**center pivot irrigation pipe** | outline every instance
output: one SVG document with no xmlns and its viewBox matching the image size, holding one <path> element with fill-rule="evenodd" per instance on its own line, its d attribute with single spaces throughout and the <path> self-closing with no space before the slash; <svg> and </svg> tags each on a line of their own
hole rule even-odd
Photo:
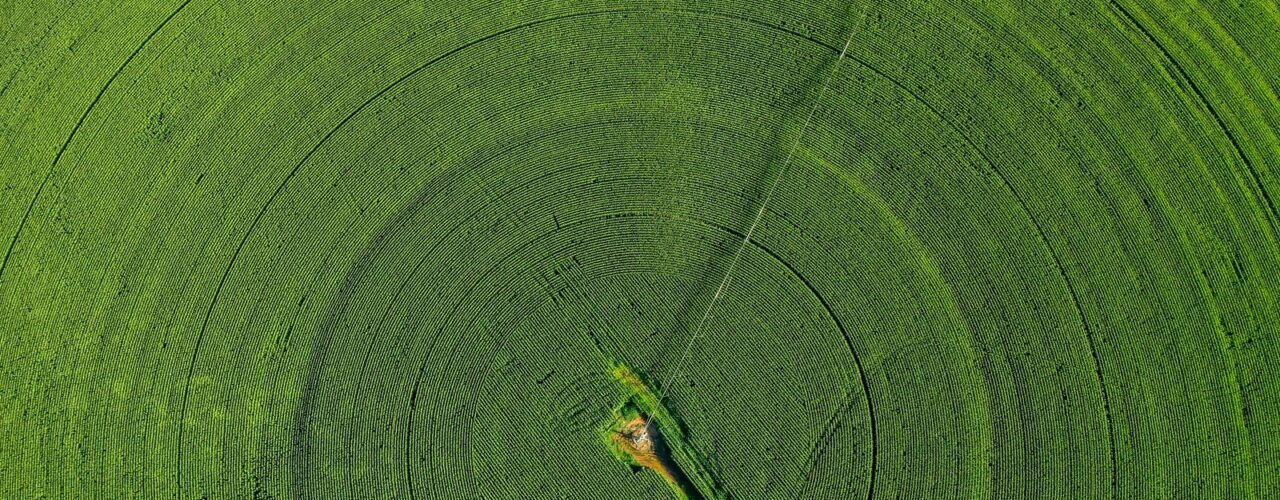
<svg viewBox="0 0 1280 500">
<path fill-rule="evenodd" d="M 715 482 L 705 465 L 706 461 L 686 440 L 684 429 L 640 376 L 623 364 L 614 362 L 612 366 L 611 374 L 621 387 L 623 396 L 608 420 L 601 425 L 600 433 L 605 443 L 619 460 L 635 470 L 647 467 L 662 476 L 680 499 L 719 500 L 729 498 Z"/>
</svg>

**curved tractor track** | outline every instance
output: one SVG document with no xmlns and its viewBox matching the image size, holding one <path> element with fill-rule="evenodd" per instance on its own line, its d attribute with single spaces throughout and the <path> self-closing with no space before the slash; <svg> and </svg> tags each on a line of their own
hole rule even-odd
<svg viewBox="0 0 1280 500">
<path fill-rule="evenodd" d="M 286 2 L 17 0 L 0 6 L 0 498 L 1280 498 L 1280 183 L 1280 10 L 1272 2 L 1058 1 L 381 1 Z"/>
</svg>

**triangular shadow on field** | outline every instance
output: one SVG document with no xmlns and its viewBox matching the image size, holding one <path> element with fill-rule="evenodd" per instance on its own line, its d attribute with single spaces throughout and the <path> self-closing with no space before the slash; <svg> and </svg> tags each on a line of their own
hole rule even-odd
<svg viewBox="0 0 1280 500">
<path fill-rule="evenodd" d="M 654 351 L 657 355 L 644 370 L 657 380 L 666 380 L 674 386 L 693 360 L 693 346 L 690 341 L 698 322 L 708 307 L 730 266 L 735 254 L 743 243 L 750 226 L 778 175 L 785 174 L 784 166 L 791 151 L 803 137 L 806 119 L 814 108 L 832 64 L 840 62 L 823 56 L 822 63 L 812 65 L 803 81 L 808 84 L 802 89 L 782 89 L 770 105 L 792 111 L 776 121 L 773 134 L 768 141 L 777 145 L 755 165 L 765 166 L 755 173 L 757 180 L 749 184 L 751 188 L 742 192 L 743 203 L 739 205 L 734 227 L 713 227 L 726 236 L 706 262 L 709 272 L 695 274 L 699 277 L 674 311 L 677 329 L 661 339 L 661 345 Z M 719 306 L 717 305 L 710 313 L 699 336 L 703 338 L 712 330 Z M 733 286 L 731 281 L 720 297 L 721 302 L 731 299 Z M 668 387 L 654 387 L 661 396 L 667 397 Z M 689 352 L 682 368 L 678 366 L 687 348 Z M 675 377 L 670 370 L 679 370 Z M 736 275 L 741 268 L 733 270 Z M 709 225 L 715 222 L 704 220 Z M 757 245 L 753 238 L 751 245 Z"/>
</svg>

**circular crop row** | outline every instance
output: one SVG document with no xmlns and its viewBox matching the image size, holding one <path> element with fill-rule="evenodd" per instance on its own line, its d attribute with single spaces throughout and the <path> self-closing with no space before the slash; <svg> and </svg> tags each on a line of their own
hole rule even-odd
<svg viewBox="0 0 1280 500">
<path fill-rule="evenodd" d="M 1277 93 L 1280 13 L 1267 3 L 1183 6 L 1128 0 L 1034 4 L 947 2 L 359 2 L 239 4 L 183 0 L 120 8 L 39 2 L 0 7 L 5 51 L 0 52 L 0 274 L 0 395 L 0 497 L 367 498 L 666 498 L 674 494 L 662 475 L 621 463 L 599 435 L 629 389 L 610 370 L 621 363 L 653 386 L 679 467 L 735 498 L 1266 498 L 1280 494 L 1278 318 Z"/>
</svg>

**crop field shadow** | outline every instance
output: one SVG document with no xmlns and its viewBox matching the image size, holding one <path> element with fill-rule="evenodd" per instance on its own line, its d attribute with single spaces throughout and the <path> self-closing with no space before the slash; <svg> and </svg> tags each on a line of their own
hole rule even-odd
<svg viewBox="0 0 1280 500">
<path fill-rule="evenodd" d="M 687 349 L 692 349 L 690 341 L 699 320 L 707 309 L 714 294 L 727 273 L 735 254 L 744 241 L 747 232 L 777 175 L 786 173 L 786 164 L 792 160 L 790 153 L 803 139 L 807 116 L 814 110 L 827 77 L 837 60 L 823 54 L 815 59 L 802 79 L 803 85 L 799 87 L 782 88 L 770 102 L 771 107 L 788 110 L 776 120 L 768 142 L 776 145 L 754 162 L 744 162 L 748 165 L 759 165 L 753 169 L 755 179 L 744 184 L 744 188 L 740 191 L 742 202 L 737 204 L 731 222 L 734 226 L 713 228 L 721 235 L 710 257 L 704 262 L 709 272 L 687 274 L 697 276 L 673 310 L 675 320 L 673 332 L 660 338 L 655 357 L 645 369 L 646 374 L 658 375 L 659 380 L 667 379 Z M 722 295 L 721 300 L 732 300 L 732 282 Z M 712 323 L 717 315 L 717 307 L 711 311 L 706 323 Z M 708 325 L 704 325 L 704 331 L 698 335 L 705 338 Z M 667 394 L 667 387 L 657 387 L 663 394 Z M 768 218 L 760 220 L 761 226 L 765 225 Z M 819 113 L 814 115 L 815 120 L 821 117 Z M 786 184 L 785 176 L 779 184 Z"/>
</svg>

